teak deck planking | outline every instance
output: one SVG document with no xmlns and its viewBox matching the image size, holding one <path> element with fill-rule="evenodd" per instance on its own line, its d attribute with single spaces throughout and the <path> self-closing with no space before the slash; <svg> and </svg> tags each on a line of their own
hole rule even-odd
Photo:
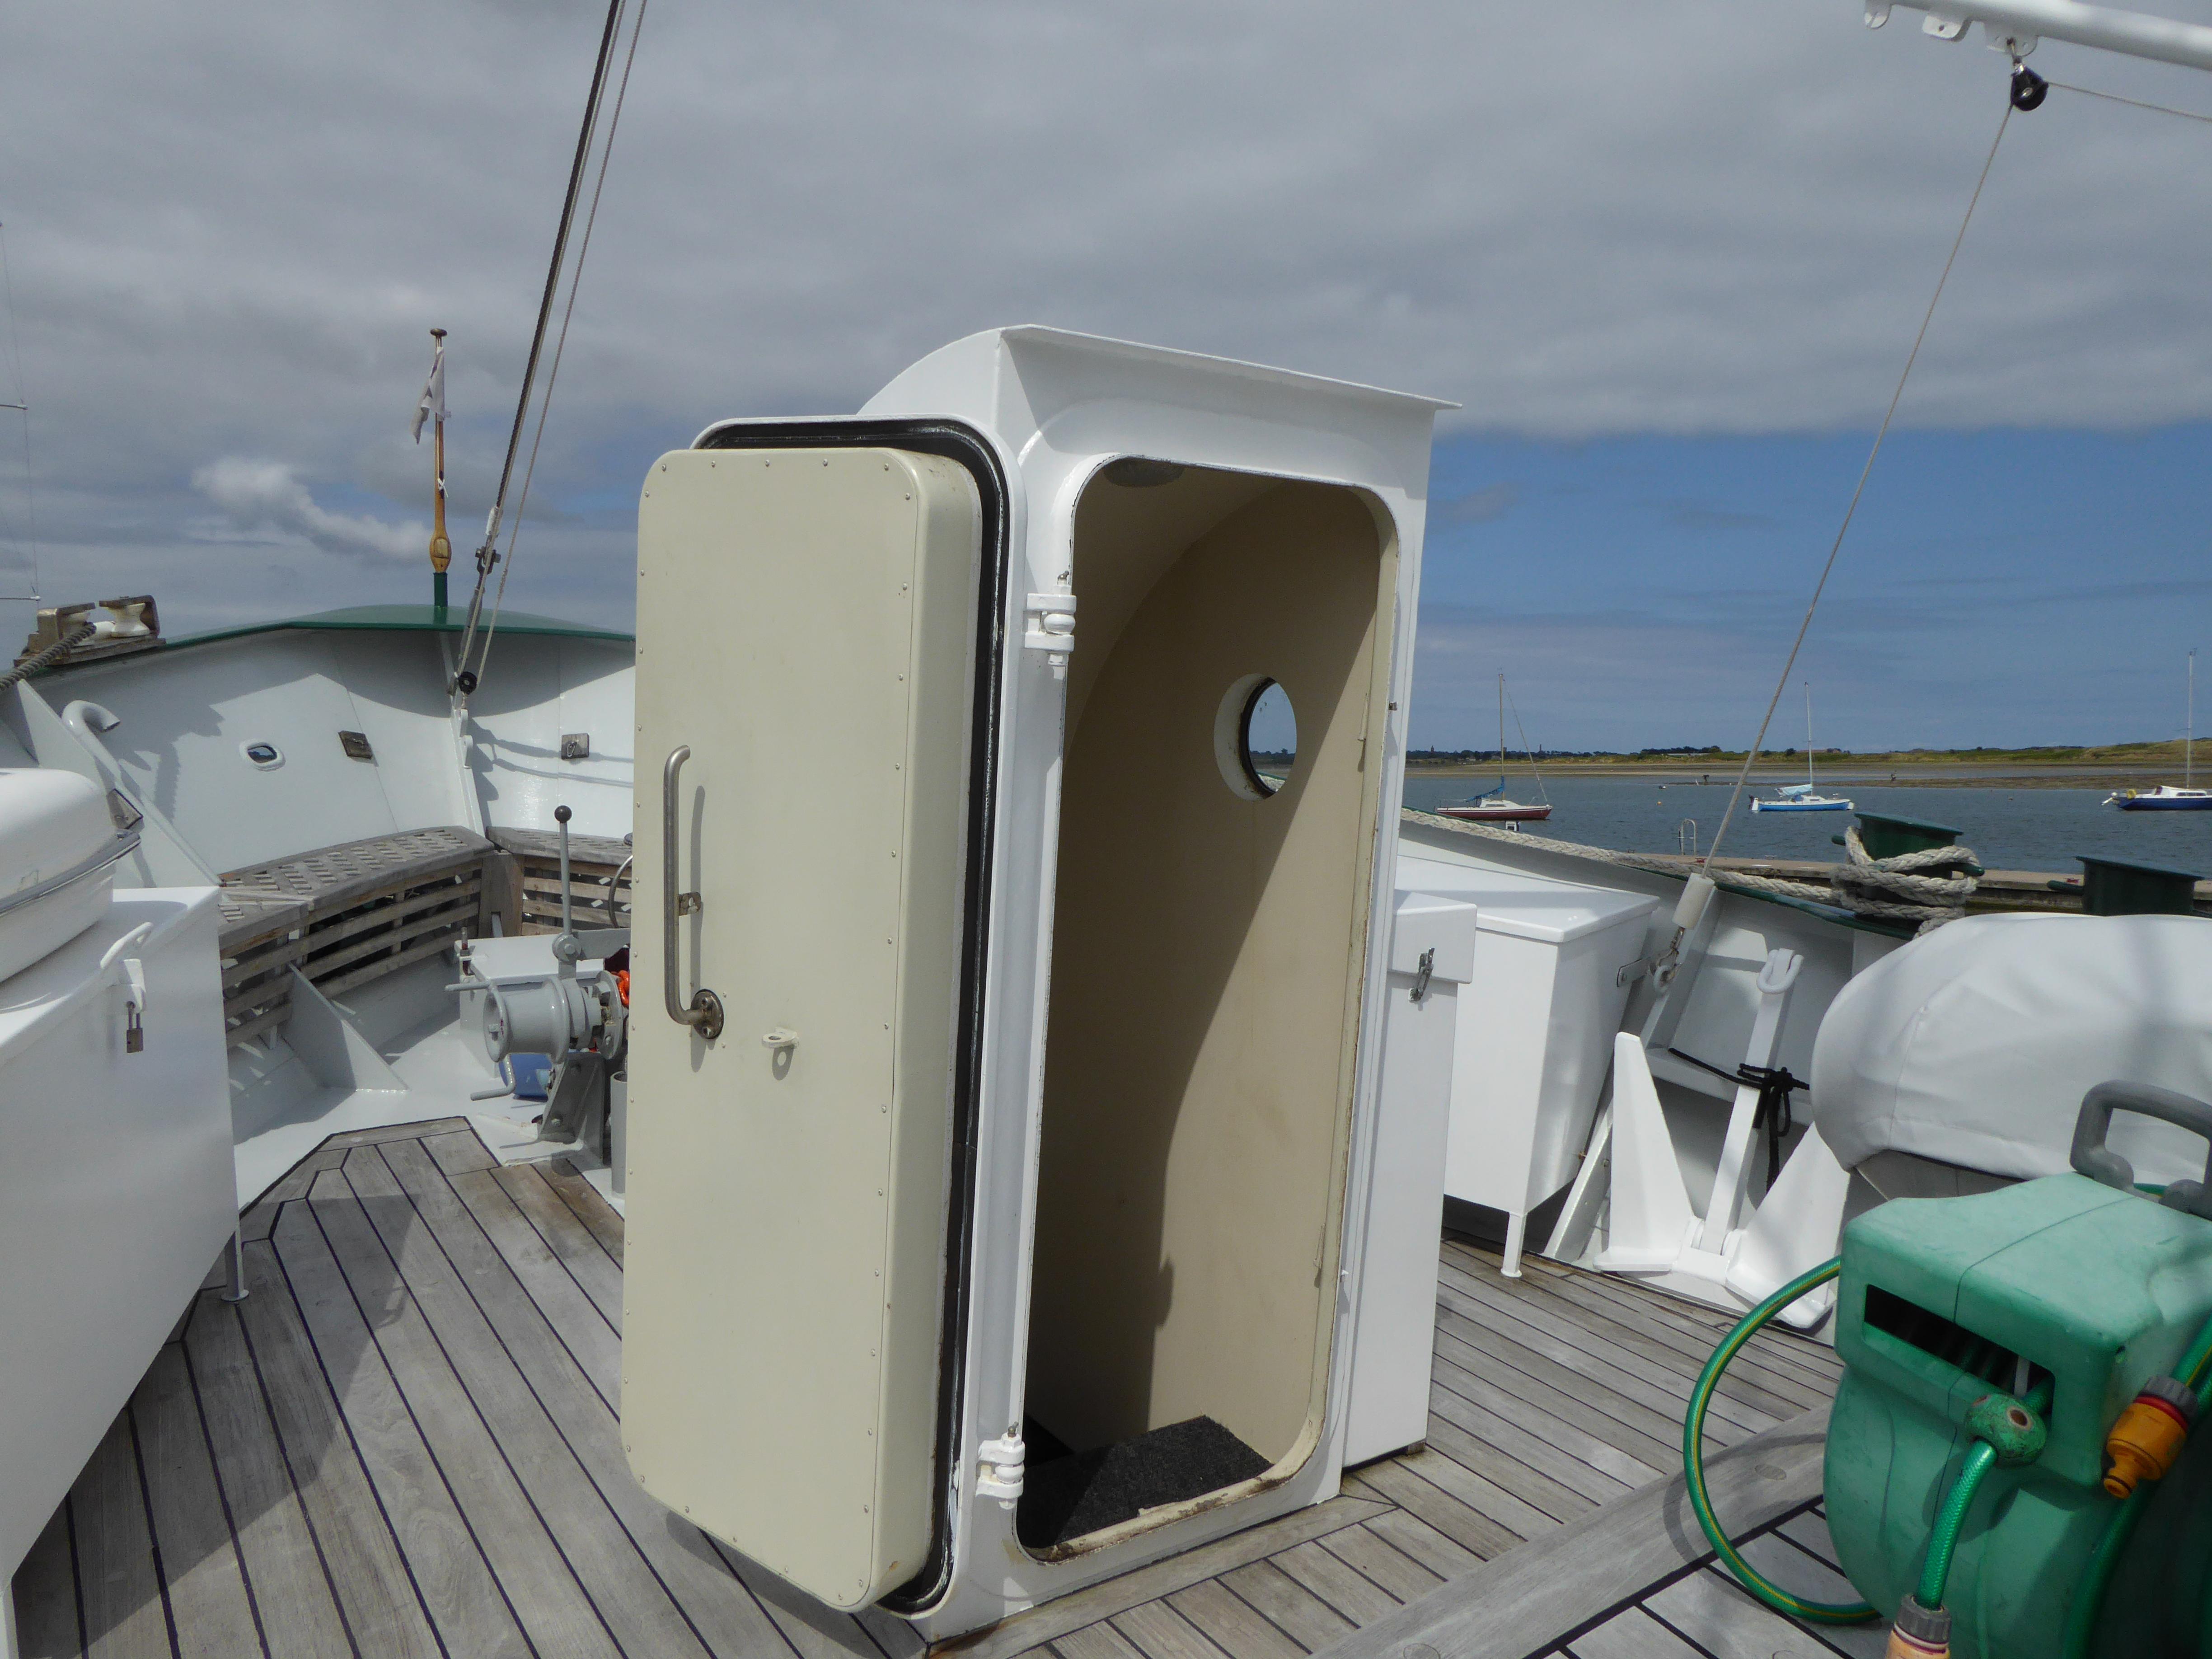
<svg viewBox="0 0 2212 1659">
<path fill-rule="evenodd" d="M 565 1165 L 500 1167 L 462 1119 L 337 1135 L 300 1164 L 243 1218 L 249 1298 L 234 1306 L 203 1290 L 14 1582 L 24 1659 L 232 1656 L 801 1656 L 803 1659 L 908 1659 L 920 1646 L 899 1620 L 824 1610 L 662 1510 L 631 1480 L 618 1443 L 622 1219 Z M 1291 1659 L 1324 1650 L 1366 1652 L 1397 1628 L 1462 1629 L 1471 1595 L 1488 1632 L 1541 1630 L 1506 1658 L 1879 1653 L 1867 1630 L 1802 1632 L 1652 1531 L 1680 1469 L 1680 1410 L 1727 1316 L 1531 1257 L 1522 1279 L 1500 1279 L 1494 1254 L 1449 1234 L 1443 1243 L 1430 1437 L 1425 1445 L 1349 1472 L 1338 1498 L 1066 1596 L 950 1645 L 969 1659 Z M 1712 1413 L 1708 1453 L 1738 1445 L 1783 1487 L 1758 1491 L 1756 1554 L 1813 1591 L 1841 1594 L 1802 1443 L 1840 1374 L 1832 1350 L 1771 1333 L 1745 1351 Z M 1578 1554 L 1606 1558 L 1565 1601 L 1515 1588 L 1554 1577 Z M 1615 1584 L 1622 1562 L 1650 1559 L 1649 1583 Z"/>
</svg>

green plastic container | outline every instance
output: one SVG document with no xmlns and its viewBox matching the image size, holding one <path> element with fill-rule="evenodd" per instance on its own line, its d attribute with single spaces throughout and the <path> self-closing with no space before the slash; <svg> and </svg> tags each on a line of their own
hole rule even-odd
<svg viewBox="0 0 2212 1659">
<path fill-rule="evenodd" d="M 1956 1659 L 2058 1659 L 2075 1587 L 2118 1504 L 2101 1491 L 2104 1436 L 2145 1381 L 2171 1370 L 2212 1311 L 2212 1223 L 2070 1173 L 1967 1198 L 1893 1201 L 1860 1217 L 1845 1232 L 1836 1346 L 1847 1368 L 1837 1396 L 1826 1449 L 1826 1497 L 1838 1559 L 1858 1590 L 1888 1616 L 1917 1582 L 1934 1517 L 1972 1443 L 1963 1424 L 1972 1402 L 1995 1389 L 2023 1395 L 2044 1374 L 2054 1382 L 2047 1448 L 2035 1463 L 1990 1471 L 1962 1528 L 1947 1594 Z M 2099 1659 L 2196 1659 L 2212 1565 L 2212 1433 L 2198 1433 L 2154 1498 L 2105 1602 Z"/>
<path fill-rule="evenodd" d="M 1905 817 L 1859 811 L 1856 814 L 1861 839 L 1869 854 L 1877 860 L 1956 844 L 1962 830 Z"/>
<path fill-rule="evenodd" d="M 2076 855 L 2084 870 L 2081 890 L 2084 911 L 2091 915 L 2110 916 L 2132 915 L 2194 915 L 2195 888 L 2202 878 L 2194 872 L 2085 855 Z"/>
</svg>

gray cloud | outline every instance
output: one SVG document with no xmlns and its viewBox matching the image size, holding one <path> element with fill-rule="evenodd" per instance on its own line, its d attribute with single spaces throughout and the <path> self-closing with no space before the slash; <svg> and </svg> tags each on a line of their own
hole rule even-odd
<svg viewBox="0 0 2212 1659">
<path fill-rule="evenodd" d="M 1522 489 L 1516 482 L 1501 482 L 1452 499 L 1436 502 L 1432 516 L 1442 525 L 1452 526 L 1492 522 L 1504 516 L 1520 502 Z"/>
<path fill-rule="evenodd" d="M 324 552 L 396 560 L 423 554 L 429 537 L 427 526 L 392 524 L 372 516 L 333 513 L 318 505 L 289 465 L 273 460 L 227 457 L 194 471 L 192 485 L 242 530 L 298 537 Z"/>
<path fill-rule="evenodd" d="M 647 462 L 724 415 L 848 410 L 914 357 L 977 327 L 1032 319 L 1257 359 L 1457 398 L 1460 428 L 1561 439 L 1612 433 L 1818 431 L 1871 423 L 1886 399 L 2001 108 L 2003 60 L 1898 27 L 1868 34 L 1854 0 L 1569 0 L 1545 8 L 1414 0 L 1382 10 L 1297 0 L 1045 8 L 1000 0 L 682 7 L 663 2 L 649 15 L 509 601 L 628 616 L 625 524 Z M 132 570 L 181 624 L 276 607 L 264 572 L 289 568 L 311 594 L 379 594 L 369 572 L 428 507 L 428 458 L 403 442 L 434 324 L 449 328 L 455 526 L 480 523 L 499 462 L 597 31 L 597 5 L 483 0 L 251 0 L 210 9 L 139 0 L 16 8 L 0 76 L 7 240 L 51 593 L 73 597 Z M 2212 239 L 2212 178 L 2197 127 L 2061 94 L 2014 123 L 1900 418 L 1909 425 L 2142 424 L 2212 415 L 2212 317 L 2200 300 Z M 210 503 L 193 479 L 242 456 L 315 483 L 305 507 L 274 483 L 250 533 L 291 538 L 219 560 L 191 538 Z M 2039 68 L 2130 94 L 2212 106 L 2198 78 L 2045 45 Z M 14 459 L 0 455 L 0 547 L 24 540 Z M 2162 0 L 2169 13 L 2212 18 L 2212 0 Z"/>
</svg>

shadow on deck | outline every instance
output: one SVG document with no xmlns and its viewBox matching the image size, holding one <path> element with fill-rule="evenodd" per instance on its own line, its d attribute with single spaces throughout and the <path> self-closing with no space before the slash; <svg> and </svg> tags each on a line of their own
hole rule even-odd
<svg viewBox="0 0 2212 1659">
<path fill-rule="evenodd" d="M 294 1170 L 245 1219 L 249 1298 L 234 1307 L 202 1291 L 14 1581 L 24 1659 L 104 1656 L 772 1656 L 906 1659 L 919 1644 L 899 1620 L 822 1609 L 659 1507 L 630 1480 L 619 1439 L 622 1220 L 565 1166 L 501 1168 L 459 1119 L 337 1137 Z M 1765 1613 L 1701 1562 L 1702 1544 L 1656 1484 L 1680 1472 L 1680 1419 L 1696 1373 L 1729 1320 L 1612 1280 L 1532 1261 L 1525 1279 L 1504 1280 L 1480 1247 L 1444 1238 L 1428 1443 L 1350 1473 L 1340 1498 L 1039 1607 L 957 1645 L 970 1659 L 1048 1650 L 1067 1659 L 1285 1659 L 1425 1644 L 1441 1654 L 1571 1655 L 1578 1659 L 1733 1653 L 1770 1634 L 1764 1655 L 1879 1652 L 1859 1631 L 1810 1635 Z M 1780 1334 L 1755 1340 L 1714 1406 L 1712 1450 L 1762 1436 L 1743 1457 L 1746 1518 L 1765 1530 L 1755 1548 L 1817 1592 L 1835 1583 L 1817 1498 L 1818 1456 L 1771 1449 L 1814 1436 L 1838 1371 L 1831 1350 Z M 1528 1584 L 1566 1574 L 1580 1592 L 1528 1596 Z"/>
</svg>

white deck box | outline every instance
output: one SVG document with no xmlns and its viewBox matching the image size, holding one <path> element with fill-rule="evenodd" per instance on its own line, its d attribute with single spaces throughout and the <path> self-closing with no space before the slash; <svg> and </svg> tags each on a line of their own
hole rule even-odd
<svg viewBox="0 0 2212 1659">
<path fill-rule="evenodd" d="M 1505 1272 L 1517 1273 L 1527 1215 L 1571 1183 L 1590 1131 L 1630 985 L 1620 971 L 1643 956 L 1648 920 L 1659 902 L 1648 896 L 1486 872 L 1408 856 L 1400 860 L 1400 882 L 1477 905 L 1481 938 L 1474 978 L 1461 994 L 1445 1191 L 1451 1197 L 1501 1211 L 1507 1218 Z"/>
<path fill-rule="evenodd" d="M 1454 1058 L 1461 992 L 1474 975 L 1477 952 L 1477 908 L 1463 901 L 1400 889 L 1396 895 L 1371 1182 L 1361 1265 L 1350 1408 L 1343 1458 L 1349 1467 L 1423 1441 L 1426 1437 L 1435 1335 L 1436 1296 Z"/>
<path fill-rule="evenodd" d="M 5 1584 L 109 1429 L 237 1224 L 217 942 L 217 889 L 136 889 L 115 894 L 95 924 L 0 986 L 0 1253 L 18 1267 L 0 1278 L 0 1587 Z M 140 1045 L 132 1049 L 128 999 L 140 1004 Z"/>
</svg>

